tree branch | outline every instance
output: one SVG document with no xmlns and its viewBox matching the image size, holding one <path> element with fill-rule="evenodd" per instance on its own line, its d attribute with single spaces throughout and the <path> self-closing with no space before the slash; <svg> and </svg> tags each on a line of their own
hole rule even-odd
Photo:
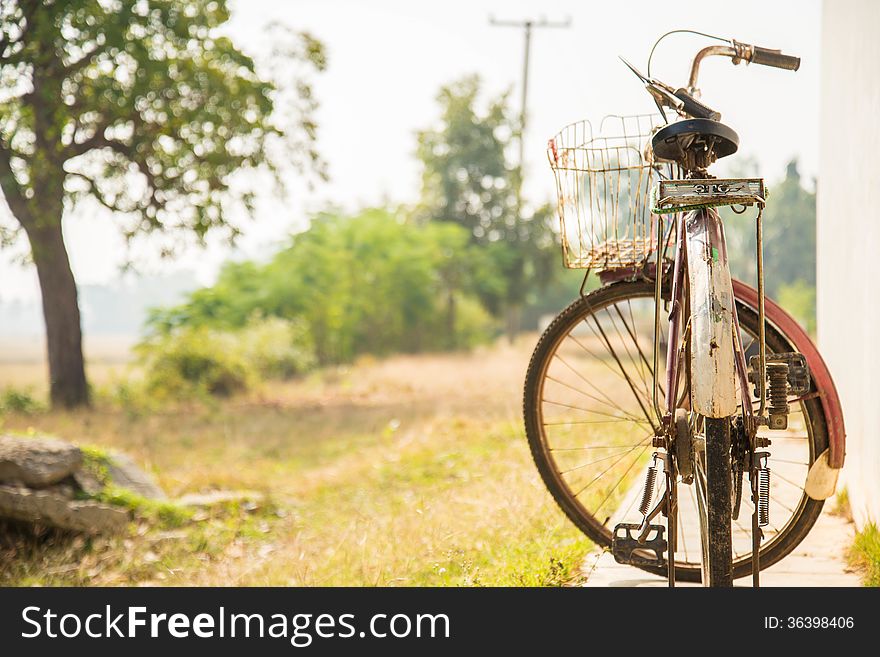
<svg viewBox="0 0 880 657">
<path fill-rule="evenodd" d="M 95 180 L 79 172 L 69 172 L 68 175 L 77 177 L 84 181 L 88 186 L 88 193 L 94 197 L 103 206 L 113 212 L 130 213 L 143 211 L 145 206 L 142 204 L 134 203 L 129 207 L 124 207 L 115 202 L 109 201 L 106 196 L 100 189 Z"/>
<path fill-rule="evenodd" d="M 64 153 L 65 159 L 70 159 L 84 154 L 91 150 L 101 148 L 110 148 L 119 153 L 127 157 L 132 158 L 132 147 L 124 142 L 114 139 L 110 139 L 105 136 L 105 132 L 112 126 L 106 125 L 96 128 L 95 132 L 91 137 L 80 143 L 73 142 L 65 149 Z"/>
<path fill-rule="evenodd" d="M 27 209 L 27 202 L 12 169 L 11 162 L 12 151 L 0 143 L 0 187 L 8 205 L 12 213 L 19 222 L 23 225 L 27 224 L 30 220 L 30 215 Z"/>
</svg>

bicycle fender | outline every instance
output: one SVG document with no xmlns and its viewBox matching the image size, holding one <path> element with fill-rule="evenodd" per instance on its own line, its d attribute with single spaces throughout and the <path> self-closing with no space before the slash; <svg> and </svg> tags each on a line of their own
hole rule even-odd
<svg viewBox="0 0 880 657">
<path fill-rule="evenodd" d="M 829 448 L 826 463 L 829 468 L 839 470 L 844 466 L 846 445 L 846 433 L 841 403 L 830 370 L 809 335 L 792 316 L 771 299 L 765 296 L 765 309 L 767 320 L 790 339 L 795 349 L 806 357 L 811 376 L 816 383 L 816 388 L 824 392 L 819 396 L 828 424 Z M 758 306 L 758 294 L 755 288 L 743 282 L 734 280 L 733 285 L 736 298 L 757 312 Z M 823 460 L 817 457 L 816 464 Z"/>
<path fill-rule="evenodd" d="M 705 417 L 718 418 L 728 417 L 736 413 L 738 405 L 736 392 L 737 380 L 734 350 L 734 317 L 735 303 L 722 222 L 717 212 L 711 209 L 700 209 L 688 213 L 684 219 L 686 255 L 689 287 L 691 346 L 690 362 L 692 409 Z"/>
</svg>

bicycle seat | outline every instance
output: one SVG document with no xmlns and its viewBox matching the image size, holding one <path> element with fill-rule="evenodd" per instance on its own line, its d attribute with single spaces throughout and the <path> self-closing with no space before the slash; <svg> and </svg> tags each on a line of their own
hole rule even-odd
<svg viewBox="0 0 880 657">
<path fill-rule="evenodd" d="M 705 167 L 715 160 L 735 153 L 738 149 L 739 137 L 733 129 L 715 120 L 698 118 L 679 121 L 665 126 L 654 135 L 651 142 L 655 156 L 659 159 L 677 162 L 689 169 L 695 167 Z"/>
</svg>

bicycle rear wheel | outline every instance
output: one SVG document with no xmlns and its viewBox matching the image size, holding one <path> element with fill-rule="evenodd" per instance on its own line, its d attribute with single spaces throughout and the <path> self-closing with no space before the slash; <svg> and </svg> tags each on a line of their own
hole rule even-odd
<svg viewBox="0 0 880 657">
<path fill-rule="evenodd" d="M 554 320 L 541 337 L 531 358 L 524 389 L 524 421 L 532 456 L 546 486 L 567 516 L 600 547 L 610 547 L 613 525 L 622 520 L 637 520 L 638 480 L 650 458 L 654 423 L 651 400 L 654 293 L 653 280 L 613 283 L 575 301 Z M 791 399 L 790 431 L 766 434 L 772 439 L 771 519 L 761 549 L 761 568 L 771 565 L 793 550 L 804 538 L 821 511 L 824 502 L 811 499 L 803 491 L 809 466 L 828 446 L 827 423 L 813 383 L 813 394 Z M 699 505 L 694 485 L 680 485 L 676 575 L 682 581 L 701 581 L 702 562 L 701 538 L 698 523 L 693 522 Z M 748 494 L 743 496 L 741 520 L 730 520 L 733 578 L 750 574 L 751 535 L 748 518 L 752 511 Z M 744 347 L 749 354 L 756 347 L 757 313 L 738 301 L 737 306 Z M 767 344 L 769 352 L 794 351 L 793 343 L 772 326 L 773 317 L 768 317 Z M 660 370 L 665 371 L 665 347 L 661 349 Z M 644 567 L 662 576 L 665 569 Z M 658 340 L 666 342 L 665 326 Z"/>
</svg>

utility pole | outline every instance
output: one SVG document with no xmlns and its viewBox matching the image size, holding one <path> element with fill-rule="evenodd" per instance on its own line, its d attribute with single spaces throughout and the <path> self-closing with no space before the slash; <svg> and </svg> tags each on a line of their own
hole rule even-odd
<svg viewBox="0 0 880 657">
<path fill-rule="evenodd" d="M 524 136 L 526 124 L 529 64 L 532 30 L 536 28 L 567 28 L 571 26 L 571 20 L 569 16 L 563 21 L 549 21 L 543 17 L 536 21 L 530 19 L 521 21 L 497 20 L 491 15 L 489 19 L 491 26 L 504 27 L 512 27 L 524 29 L 525 37 L 522 84 L 521 105 L 518 141 L 518 179 L 516 192 L 517 196 L 517 207 L 521 208 L 521 191 L 524 168 Z"/>
</svg>

